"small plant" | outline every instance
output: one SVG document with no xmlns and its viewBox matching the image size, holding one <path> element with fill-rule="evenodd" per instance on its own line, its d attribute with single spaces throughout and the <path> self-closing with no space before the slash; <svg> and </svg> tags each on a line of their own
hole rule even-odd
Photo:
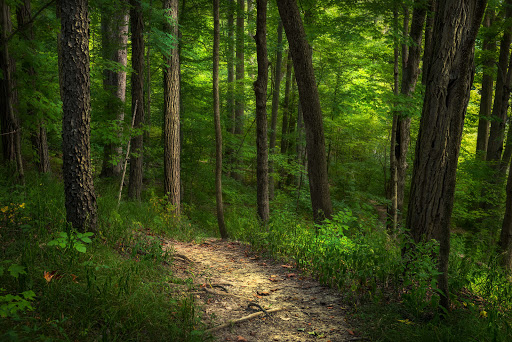
<svg viewBox="0 0 512 342">
<path fill-rule="evenodd" d="M 95 234 L 91 232 L 82 233 L 74 232 L 69 233 L 65 232 L 58 232 L 59 237 L 47 243 L 48 246 L 55 246 L 65 251 L 70 250 L 75 250 L 81 253 L 85 253 L 87 249 L 85 244 L 89 244 L 93 241 L 89 238 Z"/>
<path fill-rule="evenodd" d="M 31 303 L 35 297 L 35 293 L 31 290 L 25 291 L 17 295 L 8 294 L 4 294 L 7 290 L 3 288 L 0 288 L 0 317 L 4 318 L 9 317 L 16 317 L 18 312 L 29 311 L 33 310 Z M 20 274 L 26 274 L 25 267 L 14 263 L 11 263 L 7 270 L 11 277 L 18 279 Z M 11 260 L 7 260 L 0 263 L 0 277 L 4 276 L 5 267 Z"/>
</svg>

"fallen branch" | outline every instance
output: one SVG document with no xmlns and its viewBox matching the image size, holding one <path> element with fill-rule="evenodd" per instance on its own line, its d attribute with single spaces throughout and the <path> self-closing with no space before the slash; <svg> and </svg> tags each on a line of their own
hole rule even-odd
<svg viewBox="0 0 512 342">
<path fill-rule="evenodd" d="M 217 295 L 228 296 L 230 296 L 243 299 L 248 301 L 252 301 L 252 299 L 245 297 L 229 293 L 225 292 L 223 292 L 212 289 L 206 287 L 202 289 L 209 294 Z"/>
<path fill-rule="evenodd" d="M 205 332 L 212 332 L 234 325 L 240 323 L 265 314 L 263 311 L 259 311 L 250 315 L 234 320 L 231 320 L 225 323 L 215 327 L 206 330 Z M 277 312 L 283 310 L 283 308 L 273 308 L 275 309 L 266 310 L 267 314 L 270 313 Z"/>
</svg>

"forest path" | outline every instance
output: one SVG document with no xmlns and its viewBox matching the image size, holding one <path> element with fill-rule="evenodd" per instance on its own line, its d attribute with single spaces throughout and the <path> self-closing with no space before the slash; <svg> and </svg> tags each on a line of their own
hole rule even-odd
<svg viewBox="0 0 512 342">
<path fill-rule="evenodd" d="M 266 317 L 263 313 L 259 316 L 210 332 L 220 341 L 344 341 L 359 340 L 347 326 L 344 316 L 345 309 L 340 295 L 334 290 L 324 286 L 308 277 L 301 275 L 292 265 L 285 265 L 274 260 L 261 258 L 250 251 L 250 246 L 238 242 L 210 239 L 200 244 L 180 242 L 172 240 L 167 242 L 167 247 L 176 254 L 173 265 L 174 277 L 183 279 L 192 278 L 194 286 L 175 285 L 176 292 L 193 291 L 195 298 L 203 313 L 203 321 L 212 328 L 227 322 L 251 315 L 261 310 L 255 305 L 248 307 L 248 303 L 255 303 L 267 310 L 280 309 Z"/>
</svg>

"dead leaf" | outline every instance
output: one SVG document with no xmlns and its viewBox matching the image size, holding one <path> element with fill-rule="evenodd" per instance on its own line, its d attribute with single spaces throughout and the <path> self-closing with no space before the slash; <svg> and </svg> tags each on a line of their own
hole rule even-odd
<svg viewBox="0 0 512 342">
<path fill-rule="evenodd" d="M 240 336 L 238 336 L 237 339 L 238 342 L 247 342 L 247 341 L 244 337 Z"/>
<path fill-rule="evenodd" d="M 290 265 L 281 265 L 281 267 L 285 268 L 289 268 L 289 269 L 294 267 Z"/>
<path fill-rule="evenodd" d="M 77 278 L 79 277 L 73 274 L 71 274 L 72 280 L 73 282 L 78 283 Z"/>
<path fill-rule="evenodd" d="M 269 296 L 270 294 L 270 292 L 266 291 L 257 291 L 257 294 L 261 296 Z"/>
<path fill-rule="evenodd" d="M 57 270 L 49 272 L 45 271 L 44 272 L 44 277 L 45 279 L 48 283 L 53 279 L 57 280 L 62 278 L 64 276 L 62 275 L 57 273 Z"/>
<path fill-rule="evenodd" d="M 297 275 L 294 273 L 291 273 L 287 274 L 288 279 L 289 278 L 294 277 Z"/>
</svg>

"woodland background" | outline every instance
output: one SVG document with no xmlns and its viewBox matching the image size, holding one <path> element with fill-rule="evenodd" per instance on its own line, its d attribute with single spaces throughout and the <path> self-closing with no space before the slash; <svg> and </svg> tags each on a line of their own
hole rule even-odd
<svg viewBox="0 0 512 342">
<path fill-rule="evenodd" d="M 339 289 L 353 305 L 350 314 L 369 340 L 509 340 L 512 336 L 510 325 L 512 245 L 512 177 L 508 171 L 512 153 L 508 114 L 512 76 L 512 0 L 382 0 L 220 1 L 186 0 L 77 1 L 1 0 L 0 5 L 0 69 L 0 128 L 3 163 L 0 180 L 0 337 L 7 340 L 118 340 L 206 340 L 193 298 L 172 298 L 166 290 L 169 282 L 180 282 L 164 269 L 171 256 L 161 250 L 162 238 L 200 241 L 212 235 L 249 242 L 257 250 L 291 262 L 324 283 Z"/>
</svg>

